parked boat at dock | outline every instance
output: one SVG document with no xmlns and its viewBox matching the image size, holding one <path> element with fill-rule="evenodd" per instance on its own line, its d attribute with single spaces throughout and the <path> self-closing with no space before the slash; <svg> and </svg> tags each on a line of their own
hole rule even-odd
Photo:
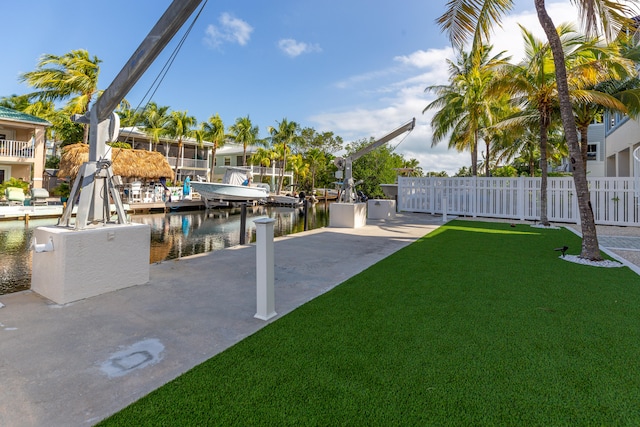
<svg viewBox="0 0 640 427">
<path fill-rule="evenodd" d="M 247 201 L 265 201 L 269 195 L 269 186 L 266 184 L 251 184 L 251 172 L 243 168 L 235 168 L 229 167 L 226 171 L 222 182 L 203 182 L 197 181 L 191 182 L 191 186 L 200 196 L 208 207 L 210 202 Z"/>
</svg>

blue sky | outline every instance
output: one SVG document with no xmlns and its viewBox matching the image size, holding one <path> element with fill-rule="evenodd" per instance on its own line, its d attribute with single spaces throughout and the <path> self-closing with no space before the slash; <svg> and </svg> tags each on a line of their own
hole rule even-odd
<svg viewBox="0 0 640 427">
<path fill-rule="evenodd" d="M 447 40 L 434 21 L 444 10 L 446 1 L 408 0 L 327 0 L 321 1 L 279 0 L 211 0 L 207 4 L 153 100 L 174 110 L 186 110 L 201 122 L 218 112 L 227 126 L 247 114 L 265 137 L 267 127 L 285 118 L 320 131 L 332 131 L 348 142 L 363 138 L 380 137 L 415 117 L 418 125 L 405 139 L 400 137 L 389 143 L 401 154 L 418 160 L 425 171 L 446 171 L 451 174 L 470 163 L 470 154 L 447 150 L 446 141 L 432 148 L 430 122 L 432 113 L 421 114 L 431 99 L 424 91 L 425 86 L 448 83 L 446 59 L 455 57 Z M 114 0 L 73 4 L 60 0 L 22 0 L 3 3 L 0 8 L 5 26 L 3 49 L 4 64 L 0 69 L 0 96 L 28 93 L 30 88 L 18 81 L 18 74 L 35 69 L 39 57 L 44 53 L 61 55 L 74 49 L 85 49 L 102 60 L 99 87 L 105 90 L 171 2 L 167 0 Z M 515 23 L 519 22 L 542 36 L 531 0 L 520 0 L 494 39 L 495 51 L 506 50 L 517 59 L 521 53 L 521 37 Z M 140 103 L 185 30 L 185 26 L 125 98 L 135 107 Z M 575 14 L 568 1 L 546 1 L 555 24 L 575 19 Z"/>
</svg>

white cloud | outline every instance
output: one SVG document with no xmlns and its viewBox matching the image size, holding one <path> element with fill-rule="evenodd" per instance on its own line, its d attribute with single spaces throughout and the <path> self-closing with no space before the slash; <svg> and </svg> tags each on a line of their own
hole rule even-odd
<svg viewBox="0 0 640 427">
<path fill-rule="evenodd" d="M 470 155 L 468 151 L 462 153 L 448 149 L 448 141 L 442 141 L 432 148 L 432 133 L 430 122 L 435 110 L 422 114 L 423 109 L 434 99 L 433 95 L 423 92 L 426 86 L 448 84 L 448 70 L 447 59 L 454 60 L 454 50 L 450 47 L 420 50 L 393 58 L 396 65 L 385 69 L 371 71 L 343 79 L 334 85 L 346 92 L 354 92 L 356 96 L 376 94 L 378 97 L 370 109 L 359 106 L 346 106 L 340 111 L 317 114 L 309 119 L 318 124 L 318 131 L 331 130 L 348 142 L 364 138 L 381 137 L 414 117 L 417 121 L 416 128 L 403 141 L 401 136 L 387 144 L 407 158 L 416 158 L 424 171 L 445 171 L 450 175 L 455 174 L 461 167 L 470 165 Z M 544 40 L 544 33 L 539 24 L 534 9 L 515 15 L 507 16 L 503 21 L 502 30 L 498 29 L 492 39 L 495 54 L 505 49 L 514 62 L 523 57 L 523 43 L 518 22 Z M 574 8 L 567 2 L 561 3 L 550 3 L 547 8 L 556 25 L 568 21 L 575 21 L 577 15 Z M 356 92 L 361 85 L 367 88 Z"/>
<path fill-rule="evenodd" d="M 492 35 L 491 42 L 494 46 L 493 50 L 494 54 L 502 51 L 506 51 L 508 56 L 512 56 L 511 62 L 519 62 L 524 56 L 524 43 L 518 23 L 542 40 L 546 40 L 546 37 L 538 19 L 535 9 L 532 5 L 530 10 L 524 11 L 518 14 L 506 16 L 502 24 L 502 28 L 497 28 Z M 548 3 L 547 10 L 553 21 L 556 26 L 569 22 L 576 24 L 576 28 L 580 28 L 577 24 L 578 13 L 576 8 L 568 2 L 560 3 Z"/>
<path fill-rule="evenodd" d="M 321 52 L 322 50 L 319 45 L 315 44 L 310 44 L 303 42 L 296 41 L 295 39 L 281 39 L 278 43 L 278 48 L 282 51 L 288 56 L 293 58 L 298 56 L 304 53 Z"/>
<path fill-rule="evenodd" d="M 236 43 L 242 46 L 247 44 L 253 31 L 253 27 L 246 22 L 227 13 L 222 13 L 219 18 L 219 26 L 217 26 L 210 24 L 205 31 L 205 42 L 212 47 L 217 48 L 227 42 L 232 43 Z"/>
</svg>

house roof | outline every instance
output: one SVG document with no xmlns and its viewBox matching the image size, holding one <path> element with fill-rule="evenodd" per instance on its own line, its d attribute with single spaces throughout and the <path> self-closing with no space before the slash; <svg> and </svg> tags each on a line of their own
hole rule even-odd
<svg viewBox="0 0 640 427">
<path fill-rule="evenodd" d="M 5 107 L 0 107 L 0 119 L 26 123 L 30 123 L 45 126 L 51 126 L 51 123 L 44 119 L 28 114 L 15 110 Z"/>
<path fill-rule="evenodd" d="M 242 155 L 244 150 L 242 144 L 230 143 L 226 143 L 225 145 L 217 149 L 216 153 L 216 157 L 219 156 Z M 247 154 L 252 154 L 257 151 L 258 147 L 253 145 L 248 145 L 246 150 Z"/>
</svg>

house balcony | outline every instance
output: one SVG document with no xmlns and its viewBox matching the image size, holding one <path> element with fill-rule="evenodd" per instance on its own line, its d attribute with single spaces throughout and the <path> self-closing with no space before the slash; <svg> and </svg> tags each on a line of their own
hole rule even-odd
<svg viewBox="0 0 640 427">
<path fill-rule="evenodd" d="M 24 159 L 35 159 L 35 151 L 32 142 L 28 141 L 0 140 L 0 158 Z"/>
<path fill-rule="evenodd" d="M 188 158 L 181 159 L 174 157 L 167 157 L 167 161 L 171 167 L 175 168 L 177 163 L 179 168 L 186 169 L 184 168 L 193 169 L 208 170 L 208 161 L 199 159 L 186 159 Z"/>
</svg>

